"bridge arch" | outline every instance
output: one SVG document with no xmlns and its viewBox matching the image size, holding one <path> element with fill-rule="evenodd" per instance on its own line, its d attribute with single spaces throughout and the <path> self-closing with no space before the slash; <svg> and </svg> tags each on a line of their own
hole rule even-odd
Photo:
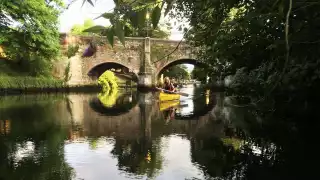
<svg viewBox="0 0 320 180">
<path fill-rule="evenodd" d="M 98 79 L 105 71 L 110 70 L 114 72 L 116 77 L 123 78 L 137 82 L 138 80 L 138 75 L 125 65 L 121 63 L 117 62 L 103 62 L 91 68 L 87 74 L 91 79 Z"/>
<path fill-rule="evenodd" d="M 176 66 L 174 65 L 185 64 L 191 64 L 198 67 L 203 67 L 205 68 L 209 66 L 205 63 L 195 59 L 190 59 L 184 58 L 186 59 L 177 59 L 172 61 L 165 64 L 161 67 L 159 67 L 161 68 L 157 71 L 156 76 L 158 79 L 160 75 L 166 70 L 171 67 Z"/>
</svg>

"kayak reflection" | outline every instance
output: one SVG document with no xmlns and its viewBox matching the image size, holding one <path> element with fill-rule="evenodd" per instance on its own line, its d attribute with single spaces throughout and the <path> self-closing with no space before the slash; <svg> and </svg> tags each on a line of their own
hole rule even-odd
<svg viewBox="0 0 320 180">
<path fill-rule="evenodd" d="M 191 95 L 188 97 L 182 97 L 182 95 L 179 99 L 164 101 L 158 101 L 161 94 L 145 93 L 140 93 L 139 97 L 135 91 L 130 90 L 126 91 L 121 91 L 114 93 L 105 94 L 101 94 L 91 99 L 90 103 L 90 107 L 95 111 L 105 116 L 119 116 L 128 114 L 130 110 L 141 105 L 150 107 L 152 110 L 152 114 L 156 113 L 163 117 L 166 121 L 175 120 L 184 120 L 195 119 L 198 117 L 206 115 L 210 110 L 212 110 L 215 104 L 215 96 L 209 92 L 205 90 L 199 90 L 199 92 L 195 92 L 198 96 L 194 96 L 192 91 L 187 93 Z"/>
</svg>

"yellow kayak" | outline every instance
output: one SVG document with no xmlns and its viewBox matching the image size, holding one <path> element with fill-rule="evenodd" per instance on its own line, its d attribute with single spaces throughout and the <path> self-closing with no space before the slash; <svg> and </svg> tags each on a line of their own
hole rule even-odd
<svg viewBox="0 0 320 180">
<path fill-rule="evenodd" d="M 180 99 L 180 95 L 178 94 L 172 94 L 161 92 L 160 91 L 159 97 L 159 101 L 167 101 L 178 100 Z"/>
<path fill-rule="evenodd" d="M 160 111 L 162 111 L 172 107 L 178 106 L 180 103 L 180 101 L 178 100 L 174 100 L 176 101 L 166 101 L 160 102 Z"/>
</svg>

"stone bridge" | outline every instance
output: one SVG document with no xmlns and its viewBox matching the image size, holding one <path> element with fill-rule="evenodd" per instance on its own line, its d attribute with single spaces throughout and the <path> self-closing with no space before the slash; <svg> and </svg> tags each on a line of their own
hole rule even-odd
<svg viewBox="0 0 320 180">
<path fill-rule="evenodd" d="M 79 49 L 75 56 L 70 58 L 70 67 L 71 77 L 69 84 L 77 85 L 93 83 L 101 74 L 107 70 L 111 70 L 131 76 L 129 79 L 136 81 L 139 86 L 151 86 L 155 84 L 158 78 L 157 78 L 163 71 L 171 66 L 185 63 L 197 65 L 204 65 L 196 58 L 194 49 L 185 42 L 149 38 L 131 37 L 125 37 L 125 45 L 124 47 L 116 37 L 113 48 L 108 42 L 106 37 L 94 36 L 75 36 L 64 34 L 61 36 L 61 40 L 65 53 L 70 46 L 79 45 Z M 94 53 L 89 56 L 82 56 L 87 49 L 91 49 Z"/>
</svg>

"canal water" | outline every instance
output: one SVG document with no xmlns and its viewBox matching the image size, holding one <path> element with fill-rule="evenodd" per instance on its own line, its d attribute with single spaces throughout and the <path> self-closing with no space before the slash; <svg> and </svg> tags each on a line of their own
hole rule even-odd
<svg viewBox="0 0 320 180">
<path fill-rule="evenodd" d="M 140 93 L 133 90 L 125 90 L 113 91 L 102 94 L 69 94 L 47 95 L 32 95 L 0 97 L 0 179 L 10 180 L 59 179 L 111 180 L 126 179 L 222 179 L 279 179 L 289 177 L 298 177 L 294 170 L 298 169 L 305 176 L 303 169 L 308 167 L 296 167 L 300 163 L 305 163 L 304 158 L 310 157 L 305 154 L 300 158 L 305 151 L 297 141 L 289 142 L 285 132 L 279 135 L 280 127 L 263 127 L 262 119 L 257 117 L 253 109 L 247 108 L 236 108 L 225 104 L 231 101 L 224 93 L 215 93 L 199 88 L 190 86 L 181 89 L 182 92 L 189 93 L 190 97 L 181 97 L 180 101 L 162 103 L 158 102 L 157 93 Z M 270 132 L 270 128 L 275 130 Z"/>
</svg>

